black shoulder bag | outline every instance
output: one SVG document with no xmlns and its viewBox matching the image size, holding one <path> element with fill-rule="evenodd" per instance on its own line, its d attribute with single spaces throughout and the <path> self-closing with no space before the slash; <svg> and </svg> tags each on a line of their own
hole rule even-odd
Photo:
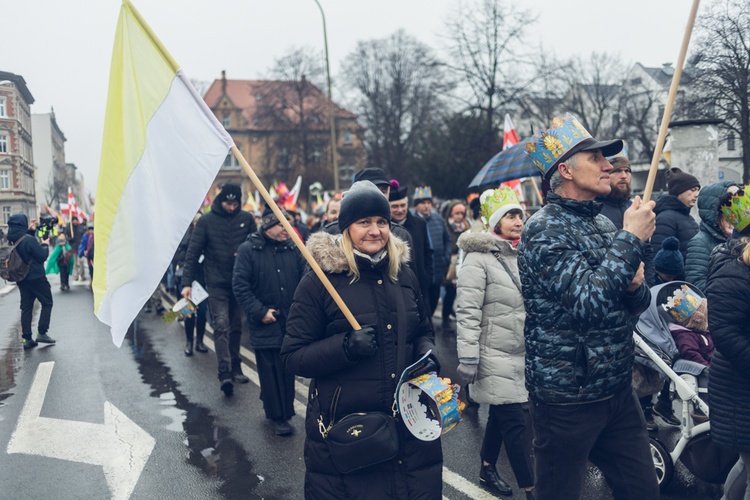
<svg viewBox="0 0 750 500">
<path fill-rule="evenodd" d="M 319 431 L 327 445 L 335 468 L 340 474 L 348 474 L 395 458 L 399 451 L 399 442 L 397 424 L 397 414 L 395 394 L 391 414 L 384 412 L 362 412 L 349 414 L 336 421 L 336 409 L 341 390 L 340 385 L 334 393 L 330 410 L 330 422 L 328 426 L 324 424 L 317 393 L 315 395 L 319 413 L 318 422 Z M 397 359 L 400 366 L 404 366 L 406 316 L 404 302 L 397 299 L 398 327 Z"/>
</svg>

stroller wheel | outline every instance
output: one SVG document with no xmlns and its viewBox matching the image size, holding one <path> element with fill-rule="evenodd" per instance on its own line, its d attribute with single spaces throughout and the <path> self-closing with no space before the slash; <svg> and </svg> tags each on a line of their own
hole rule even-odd
<svg viewBox="0 0 750 500">
<path fill-rule="evenodd" d="M 662 443 L 658 440 L 654 438 L 649 438 L 651 453 L 659 485 L 662 491 L 666 488 L 673 478 L 674 470 L 674 465 L 671 457 Z"/>
</svg>

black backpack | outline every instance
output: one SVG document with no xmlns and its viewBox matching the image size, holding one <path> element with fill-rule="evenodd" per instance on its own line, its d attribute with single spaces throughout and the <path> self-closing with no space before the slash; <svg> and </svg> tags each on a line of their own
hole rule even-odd
<svg viewBox="0 0 750 500">
<path fill-rule="evenodd" d="M 30 265 L 24 262 L 16 250 L 19 242 L 28 235 L 24 235 L 12 245 L 6 245 L 0 246 L 0 278 L 10 282 L 18 282 L 23 280 L 27 275 Z"/>
</svg>

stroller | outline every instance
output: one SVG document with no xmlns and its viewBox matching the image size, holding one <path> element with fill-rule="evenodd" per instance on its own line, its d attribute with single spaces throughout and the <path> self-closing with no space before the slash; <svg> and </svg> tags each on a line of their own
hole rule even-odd
<svg viewBox="0 0 750 500">
<path fill-rule="evenodd" d="M 693 407 L 699 408 L 705 416 L 709 416 L 709 407 L 700 396 L 708 394 L 707 384 L 706 367 L 698 363 L 679 358 L 679 351 L 667 325 L 672 319 L 662 307 L 676 290 L 685 284 L 704 297 L 696 287 L 684 281 L 675 281 L 651 287 L 651 306 L 641 314 L 633 334 L 636 349 L 633 382 L 638 397 L 656 394 L 662 389 L 666 379 L 670 379 L 670 398 L 680 402 L 680 437 L 672 451 L 668 452 L 665 444 L 654 436 L 650 436 L 650 448 L 660 487 L 664 489 L 672 480 L 676 461 L 680 459 L 687 469 L 697 477 L 709 483 L 723 483 L 738 457 L 737 453 L 719 447 L 710 439 L 710 422 L 695 423 L 691 414 Z M 698 385 L 689 383 L 696 378 Z M 681 377 L 686 374 L 694 377 Z"/>
</svg>

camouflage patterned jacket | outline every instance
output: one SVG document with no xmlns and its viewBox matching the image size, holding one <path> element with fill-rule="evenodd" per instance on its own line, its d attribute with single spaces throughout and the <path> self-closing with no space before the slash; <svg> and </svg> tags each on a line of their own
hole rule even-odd
<svg viewBox="0 0 750 500">
<path fill-rule="evenodd" d="M 548 204 L 528 220 L 519 247 L 518 263 L 527 315 L 525 326 L 526 364 L 526 385 L 532 400 L 547 403 L 574 403 L 600 400 L 609 397 L 630 384 L 633 359 L 632 320 L 649 306 L 650 292 L 645 282 L 633 293 L 626 292 L 643 257 L 645 243 L 629 232 L 617 230 L 610 220 L 600 214 L 601 203 L 563 198 L 553 192 L 548 194 Z"/>
</svg>

